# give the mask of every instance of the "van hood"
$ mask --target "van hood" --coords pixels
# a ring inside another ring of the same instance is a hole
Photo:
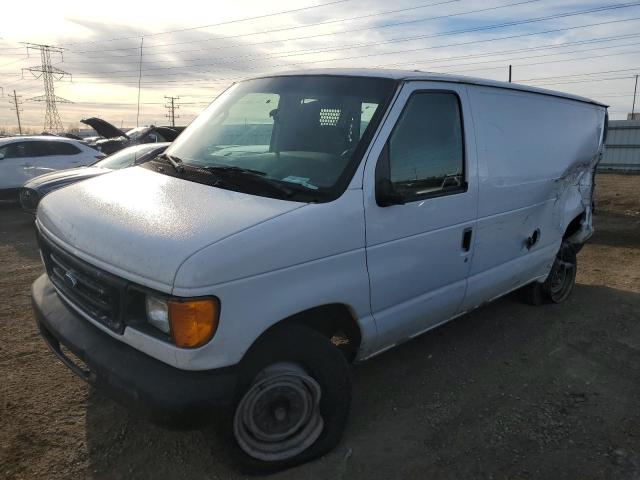
[[[234,192],[173,177],[138,167],[133,167],[90,179],[53,192],[44,198],[38,207],[37,220],[39,228],[64,248],[98,267],[137,283],[169,293],[172,289],[176,272],[184,261],[199,250],[266,221],[300,208],[307,204]]]

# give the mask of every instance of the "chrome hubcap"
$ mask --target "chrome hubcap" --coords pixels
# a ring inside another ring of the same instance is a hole
[[[321,434],[324,425],[319,406],[321,391],[319,384],[298,365],[291,363],[277,363],[260,372],[252,385],[239,403],[234,418],[234,434],[239,445],[245,453],[257,459],[268,461],[284,460],[295,456],[313,444]]]

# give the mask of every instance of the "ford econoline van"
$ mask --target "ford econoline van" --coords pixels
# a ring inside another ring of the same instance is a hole
[[[368,359],[509,292],[522,288],[534,304],[561,302],[571,294],[576,274],[576,253],[592,233],[592,200],[595,167],[600,158],[607,115],[606,106],[584,98],[525,86],[465,77],[403,71],[323,70],[256,78],[234,84],[214,101],[162,155],[143,165],[91,179],[51,193],[37,207],[37,232],[46,272],[32,286],[36,322],[44,339],[65,364],[84,379],[121,402],[160,421],[200,425],[219,412],[233,440],[232,452],[248,470],[265,472],[285,468],[322,455],[337,445],[348,417],[351,394],[350,362]]]

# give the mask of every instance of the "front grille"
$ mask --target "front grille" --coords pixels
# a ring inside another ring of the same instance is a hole
[[[123,333],[124,329],[126,286],[126,281],[99,269],[77,258],[55,245],[38,231],[38,238],[43,260],[48,276],[65,300],[69,302],[83,313],[117,333]]]
[[[38,192],[29,188],[24,188],[24,187],[20,189],[19,196],[20,203],[23,208],[30,211],[36,211],[40,198]]]

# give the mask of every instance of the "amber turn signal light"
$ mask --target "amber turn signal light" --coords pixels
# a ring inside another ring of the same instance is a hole
[[[170,332],[172,339],[176,346],[184,348],[193,348],[201,346],[210,340],[213,336],[217,328],[219,315],[219,303],[213,299],[198,299],[200,300],[178,301],[172,300],[168,301],[169,311]]]

